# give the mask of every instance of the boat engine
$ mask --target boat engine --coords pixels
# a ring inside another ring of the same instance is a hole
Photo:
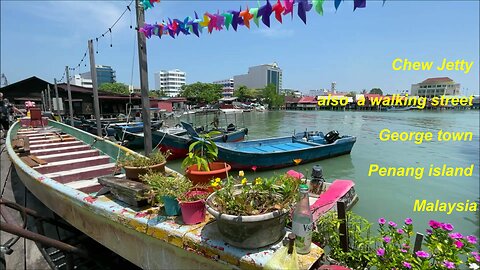
[[[236,126],[232,123],[230,123],[227,127],[227,132],[232,132],[236,130]]]
[[[312,179],[310,182],[310,188],[309,192],[313,193],[318,195],[322,193],[324,189],[324,186],[325,180],[323,176],[323,169],[320,165],[316,165],[312,167],[312,170],[311,175]]]
[[[330,144],[331,143],[335,142],[335,141],[340,138],[339,133],[337,130],[333,130],[329,132],[325,135],[324,139],[325,137],[326,142]]]

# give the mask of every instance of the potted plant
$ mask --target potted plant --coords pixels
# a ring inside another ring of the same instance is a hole
[[[231,166],[224,162],[215,162],[218,157],[218,149],[215,143],[207,133],[200,139],[189,146],[189,153],[182,163],[182,167],[186,168],[185,175],[195,184],[208,184],[211,179],[218,178],[222,179],[226,178],[231,167]]]
[[[165,172],[165,168],[166,160],[170,152],[165,153],[165,154],[158,150],[153,152],[146,157],[138,154],[132,154],[128,152],[120,159],[118,160],[117,164],[125,169],[126,178],[137,181],[139,181],[141,175],[145,174],[149,171],[160,172]]]
[[[195,224],[203,222],[205,219],[205,215],[206,211],[205,206],[205,199],[209,196],[211,192],[209,192],[207,188],[201,187],[195,187],[190,190],[179,197],[179,203],[181,210],[183,220],[185,224]]]
[[[218,189],[207,198],[206,205],[207,211],[217,219],[218,228],[225,242],[237,247],[250,249],[266,246],[281,240],[285,235],[286,218],[298,196],[299,180],[287,175],[281,175],[267,179],[257,178],[250,182],[246,177],[236,182],[233,177],[227,178],[223,183],[218,179],[212,181],[212,186]],[[241,171],[239,175],[243,175]]]
[[[164,174],[156,172],[149,172],[146,174],[141,176],[141,179],[151,187],[152,204],[163,203],[165,210],[166,215],[171,216],[180,215],[180,209],[177,198],[181,196],[189,190],[192,186],[191,182],[183,176],[176,175],[172,175]]]

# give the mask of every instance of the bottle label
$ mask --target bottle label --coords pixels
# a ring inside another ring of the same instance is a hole
[[[313,230],[313,222],[308,224],[304,224],[296,222],[293,222],[292,227],[292,229],[293,233],[297,236],[304,237],[308,234],[311,234]]]

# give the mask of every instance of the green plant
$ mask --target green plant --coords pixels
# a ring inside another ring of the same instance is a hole
[[[211,138],[211,134],[205,134],[197,141],[193,143],[189,146],[189,152],[187,156],[182,163],[182,167],[185,168],[192,165],[197,165],[197,169],[203,171],[210,171],[209,164],[214,161],[218,159],[218,149],[215,143]]]
[[[141,175],[141,180],[148,184],[151,188],[150,197],[151,204],[155,204],[163,201],[161,197],[166,196],[177,198],[181,196],[190,189],[192,188],[192,183],[186,178],[182,176],[157,173],[150,172],[142,176]]]
[[[223,184],[219,177],[211,181],[211,186],[217,189],[215,199],[214,197],[213,205],[219,212],[232,215],[255,215],[262,214],[282,209],[289,208],[295,203],[298,195],[298,189],[300,181],[288,175],[275,176],[270,178],[257,178],[250,182],[243,175],[241,170],[240,177],[236,179],[231,176],[226,179]],[[239,180],[241,184],[236,184]]]
[[[327,250],[330,259],[337,264],[347,266],[353,269],[365,269],[374,257],[374,248],[375,238],[370,236],[371,225],[367,220],[362,217],[351,212],[347,212],[348,228],[349,248],[346,252],[341,249],[339,229],[341,220],[337,219],[337,213],[331,211],[319,218],[316,224],[317,229],[314,232],[311,240]]]
[[[169,152],[163,153],[160,151],[154,151],[147,157],[137,154],[132,154],[128,153],[128,152],[117,161],[117,164],[124,167],[124,166],[133,167],[146,167],[159,164],[164,163],[170,154]]]
[[[207,186],[201,186],[197,185],[185,193],[184,193],[179,196],[178,195],[178,200],[182,202],[191,202],[200,200],[204,200],[209,196],[211,192],[209,192]]]
[[[464,236],[457,232],[453,232],[453,224],[443,223],[433,220],[429,222],[430,229],[427,229],[427,233],[422,250],[414,252],[411,243],[411,238],[414,232],[412,218],[404,219],[404,224],[399,226],[393,221],[387,222],[383,217],[378,220],[379,226],[378,235],[370,235],[370,223],[364,219],[352,213],[348,213],[347,218],[348,222],[349,250],[343,251],[340,247],[340,236],[338,232],[339,222],[334,213],[328,213],[317,221],[317,230],[313,235],[313,241],[324,247],[328,254],[336,263],[355,269],[412,269],[416,270],[445,269],[477,269],[480,262],[480,256],[478,252],[472,250],[478,249],[478,240],[474,235]]]

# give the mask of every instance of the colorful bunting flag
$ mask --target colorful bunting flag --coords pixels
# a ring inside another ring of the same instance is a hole
[[[239,11],[233,10],[221,13],[218,10],[217,13],[211,13],[205,12],[201,20],[196,11],[194,18],[188,16],[183,19],[168,19],[168,24],[164,21],[152,25],[145,23],[143,27],[137,30],[149,38],[153,35],[160,37],[168,35],[174,38],[180,34],[189,35],[192,33],[198,37],[204,28],[208,29],[208,33],[212,33],[214,30],[219,31],[225,27],[228,31],[231,25],[236,32],[239,25],[250,28],[250,22],[252,19],[258,28],[260,18],[265,26],[270,27],[270,14],[275,13],[276,20],[282,23],[282,16],[290,14],[293,20],[294,7],[296,6],[298,16],[306,25],[306,13],[310,11],[313,7],[318,14],[323,15],[323,5],[326,0],[279,0],[272,6],[268,0],[266,0],[266,4],[261,7],[259,3],[257,7],[243,9],[240,7]],[[140,0],[145,9],[152,8],[156,2],[160,2],[160,0]],[[366,7],[366,0],[354,0],[354,10]],[[342,0],[334,0],[335,10],[341,5]],[[384,5],[386,0],[382,0]]]

